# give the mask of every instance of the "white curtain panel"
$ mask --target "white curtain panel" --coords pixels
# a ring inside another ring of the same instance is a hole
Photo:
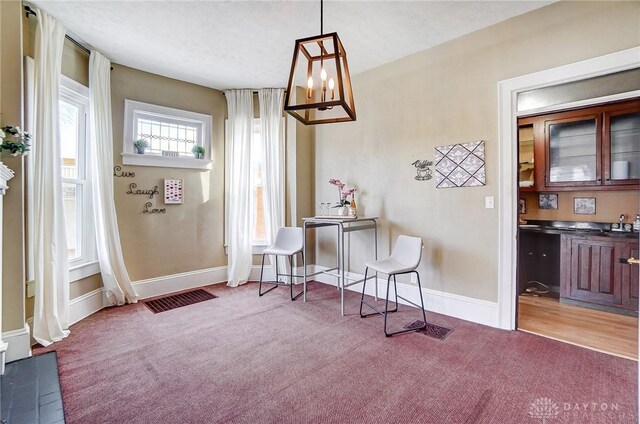
[[[252,226],[251,217],[252,194],[251,175],[251,152],[253,109],[253,95],[251,90],[229,90],[225,91],[228,107],[228,129],[230,154],[229,175],[229,226],[228,249],[228,286],[234,287],[247,282],[251,268],[252,260],[251,230]]]
[[[263,162],[265,166],[263,180],[265,226],[268,246],[273,244],[279,228],[283,227],[285,222],[284,200],[285,192],[285,166],[284,162],[285,142],[285,132],[283,115],[284,89],[259,89],[258,94],[260,113],[260,120],[262,131]],[[278,263],[278,269],[281,274],[286,274],[288,269],[287,262],[281,259]],[[275,257],[270,255],[271,267],[275,270]]]
[[[110,61],[98,52],[92,51],[90,56],[89,71],[89,87],[90,91],[88,152],[89,160],[89,176],[92,186],[93,206],[95,225],[97,251],[105,293],[110,305],[120,305],[137,302],[138,297],[132,285],[125,266],[121,246],[114,200],[113,174],[113,146],[110,86]]]
[[[41,344],[45,346],[62,339],[69,334],[69,282],[67,251],[61,175],[61,153],[58,124],[58,106],[62,52],[66,29],[43,11],[37,10],[38,22],[35,41],[34,136],[32,153],[34,166],[34,257],[35,301],[33,329],[33,337]]]

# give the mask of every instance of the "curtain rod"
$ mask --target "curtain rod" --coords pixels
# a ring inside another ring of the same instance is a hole
[[[65,38],[84,52],[89,55],[91,53],[89,49],[88,49],[76,40],[67,34],[65,34]],[[29,6],[27,5],[28,6],[24,6],[25,13],[27,18],[31,15],[36,16],[37,16],[36,12]]]
[[[258,94],[258,90],[252,90],[252,94]],[[225,92],[223,91],[225,90],[221,90],[223,94],[224,95],[226,96]]]

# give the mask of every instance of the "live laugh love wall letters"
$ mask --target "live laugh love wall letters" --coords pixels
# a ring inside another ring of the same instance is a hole
[[[160,196],[158,184],[150,188],[139,188],[136,182],[129,183],[129,188],[126,194],[129,195],[136,195],[145,196],[152,200],[153,200],[154,196]],[[167,212],[165,208],[154,208],[153,201],[146,201],[142,213],[145,214],[163,214]],[[135,178],[135,172],[123,171],[121,166],[115,165],[113,174],[116,178]],[[182,180],[170,180],[165,180],[165,187],[168,181],[179,181],[179,193],[176,193],[174,189],[171,193],[174,200],[178,194],[181,202],[182,198]]]

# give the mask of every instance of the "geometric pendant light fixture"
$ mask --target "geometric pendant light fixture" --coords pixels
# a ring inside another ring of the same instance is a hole
[[[305,125],[353,121],[357,120],[346,53],[337,33],[323,34],[323,1],[321,0],[320,29],[320,35],[296,40],[285,99],[284,110]]]

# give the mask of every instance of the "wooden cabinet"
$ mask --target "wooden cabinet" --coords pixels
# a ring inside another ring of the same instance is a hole
[[[534,151],[534,144],[533,125],[521,125],[518,130],[519,160],[519,187],[521,191],[535,191],[535,174]]]
[[[622,298],[625,308],[638,311],[639,293],[640,265],[634,264],[622,264]],[[627,258],[631,257],[638,258],[640,257],[640,249],[638,243],[628,243],[627,246],[628,250],[621,258]]]
[[[551,191],[636,189],[640,188],[640,99],[523,118],[519,119],[519,133],[530,129],[533,136],[533,161],[536,165],[531,177],[536,191]],[[520,164],[523,162],[522,153],[528,150],[521,135],[520,147]]]
[[[634,253],[638,254],[638,242],[631,239],[622,239],[598,236],[584,236],[562,235],[561,240],[561,297],[568,299],[631,310],[638,311],[638,266],[619,262],[623,258],[627,258]]]

